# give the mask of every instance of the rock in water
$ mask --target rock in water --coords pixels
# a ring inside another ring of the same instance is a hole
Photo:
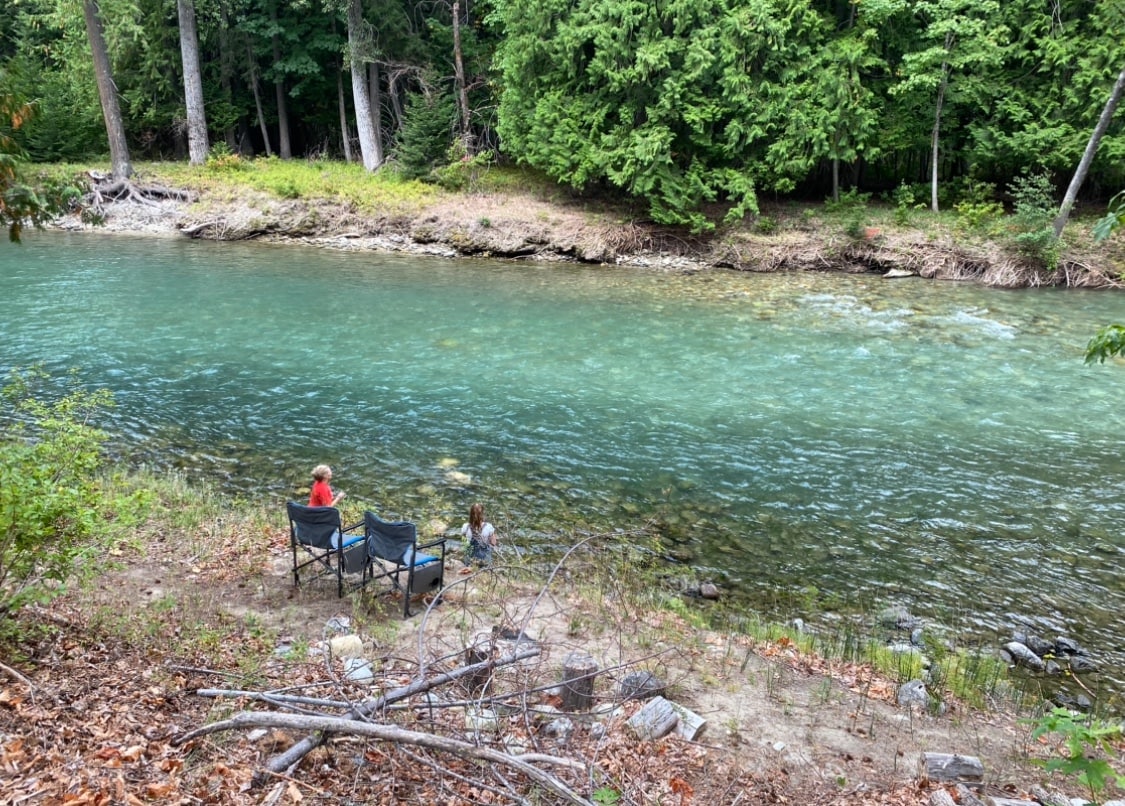
[[[1004,645],[1004,649],[1012,658],[1016,665],[1023,666],[1034,671],[1045,671],[1045,662],[1024,644],[1016,641],[1012,641]]]

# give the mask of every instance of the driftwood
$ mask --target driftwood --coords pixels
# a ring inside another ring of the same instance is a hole
[[[700,737],[706,728],[707,722],[704,718],[679,703],[672,702],[670,703],[678,718],[676,729],[677,734],[686,740],[693,741]]]
[[[35,702],[35,687],[29,679],[16,670],[0,662],[0,670],[11,678],[24,684],[28,689],[32,702]]]
[[[200,728],[178,739],[177,744],[208,733],[237,728],[278,728],[316,731],[320,735],[341,733],[366,737],[381,741],[430,748],[468,759],[478,759],[506,766],[525,775],[571,803],[583,806],[593,806],[591,802],[583,798],[558,779],[534,766],[529,762],[549,763],[584,772],[583,765],[574,760],[538,754],[516,756],[460,740],[401,728],[397,726],[361,721],[354,719],[258,711],[238,713],[229,719]]]
[[[956,806],[956,802],[946,789],[936,789],[931,795],[929,801],[930,806]]]
[[[675,729],[679,720],[679,715],[672,703],[662,697],[658,696],[650,700],[635,714],[626,723],[640,741],[654,741],[664,737]]]
[[[1037,784],[1031,786],[1029,790],[1029,794],[1044,806],[1072,806],[1069,798],[1049,791]]]
[[[956,785],[957,801],[960,806],[985,806],[983,802],[966,786],[962,782]]]
[[[530,646],[500,658],[466,666],[395,689],[373,700],[353,707],[348,718],[338,720],[339,724],[347,725],[354,721],[367,718],[394,702],[407,698],[461,678],[478,674],[482,671],[516,663],[539,654],[541,650],[536,646]],[[266,773],[255,776],[255,784],[261,785],[272,774],[278,774],[291,770],[309,753],[325,741],[327,735],[323,730],[319,730],[303,738],[284,752],[273,757],[266,765]],[[227,721],[214,724],[220,727],[206,726],[173,738],[173,744],[182,744],[198,736],[239,726]],[[261,695],[264,701],[270,695]]]
[[[983,765],[977,757],[952,754],[923,752],[919,759],[919,777],[923,782],[930,781],[945,783],[963,783],[979,787],[983,781]]]

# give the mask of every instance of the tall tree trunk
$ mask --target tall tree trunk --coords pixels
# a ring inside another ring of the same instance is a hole
[[[199,57],[198,38],[193,0],[177,0],[181,52],[184,77],[185,100],[188,126],[189,156],[191,165],[201,165],[205,163],[209,148]]]
[[[377,158],[377,150],[372,122],[369,91],[367,85],[365,64],[362,58],[362,28],[363,24],[361,4],[361,0],[348,0],[347,15],[349,57],[353,96],[362,161],[366,170],[374,171],[380,164]]]
[[[226,4],[221,4],[220,9],[219,41],[220,57],[220,83],[223,99],[233,107],[233,91],[234,57],[232,49],[229,14]],[[235,124],[226,127],[223,133],[224,141],[232,153],[238,153],[240,149],[238,133]]]
[[[343,81],[343,74],[341,70],[337,75],[337,88],[340,123],[343,150],[345,161],[350,164],[353,160],[347,114],[346,99]]]
[[[382,120],[381,113],[382,103],[380,74],[378,62],[373,61],[368,64],[368,84],[371,116],[374,135],[377,161],[380,166],[384,160],[384,153],[382,135]]]
[[[113,177],[119,179],[127,179],[133,175],[133,168],[130,160],[122,116],[118,100],[99,10],[96,0],[84,0],[83,7],[86,28],[92,54],[95,74],[109,143]]]
[[[1078,166],[1065,194],[1059,213],[1054,223],[1054,233],[1056,238],[1060,237],[1066,224],[1080,188],[1083,183],[1101,140],[1108,128],[1117,107],[1125,93],[1125,68],[1123,68],[1104,107]]]
[[[938,151],[937,146],[942,136],[942,106],[945,101],[945,90],[949,82],[949,64],[946,60],[942,65],[942,79],[937,85],[937,102],[934,114],[934,134],[930,137],[929,152],[930,163],[929,172],[929,208],[937,214],[937,195]],[[953,34],[945,34],[945,53],[949,52],[953,46]]]
[[[250,42],[247,41],[247,51],[249,78],[249,82],[251,86],[256,108],[257,117],[267,156],[272,156],[272,151],[268,128],[265,121],[257,74],[256,62]]]
[[[279,156],[283,159],[288,159],[292,157],[286,95],[284,84],[284,78],[279,75],[275,83],[275,96],[277,109],[279,132],[279,141],[278,146]],[[272,43],[272,52],[275,69],[281,61],[279,37],[275,34],[271,37]],[[271,19],[276,29],[277,21],[277,15],[276,6],[271,6]]]
[[[455,82],[458,95],[461,121],[461,140],[464,154],[472,156],[473,150],[470,111],[468,101],[463,64],[460,27],[460,5],[459,0],[454,0],[452,13],[455,77]]]

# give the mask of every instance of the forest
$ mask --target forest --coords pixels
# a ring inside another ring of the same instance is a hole
[[[1088,163],[1080,198],[1103,203],[1125,186],[1125,123],[1113,114],[1125,86],[1125,1],[1115,0],[506,0],[176,0],[0,0],[0,99],[5,99],[0,135],[30,162],[76,162],[111,155],[114,175],[130,175],[131,159],[204,161],[217,155],[361,161],[368,170],[392,170],[407,178],[438,179],[443,165],[504,160],[530,167],[579,192],[611,194],[642,201],[653,221],[704,231],[756,212],[759,196],[837,197],[848,188],[889,195],[904,187],[935,211],[970,195],[1010,203],[1013,183],[1034,175],[1062,194],[1080,162]]]

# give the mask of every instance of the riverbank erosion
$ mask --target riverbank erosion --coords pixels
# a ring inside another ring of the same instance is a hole
[[[973,282],[1004,288],[1051,286],[1110,289],[1125,286],[1125,244],[1094,244],[1082,224],[1072,225],[1076,236],[1066,236],[1053,267],[1000,241],[974,235],[915,210],[905,223],[891,211],[873,207],[841,217],[818,206],[763,205],[762,215],[744,225],[701,236],[637,220],[622,206],[518,192],[440,194],[416,204],[361,210],[353,203],[330,198],[282,198],[265,191],[240,187],[236,193],[194,190],[191,200],[121,201],[105,203],[96,225],[75,214],[55,222],[61,229],[180,235],[218,241],[254,240],[303,243],[337,250],[391,252],[449,257],[476,257],[627,265],[664,270],[692,272],[713,268],[760,272],[828,271]]]

